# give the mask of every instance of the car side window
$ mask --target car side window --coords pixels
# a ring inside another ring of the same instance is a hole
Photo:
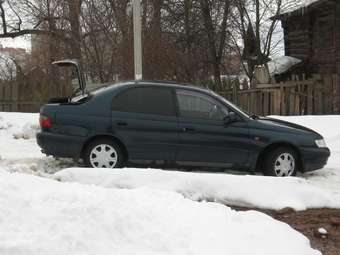
[[[138,87],[136,88],[131,88],[121,93],[113,99],[112,110],[122,112],[140,113],[172,116],[176,116],[175,106],[173,94],[171,89],[167,88],[147,87]]]
[[[179,113],[181,117],[202,119],[213,120],[222,120],[228,114],[228,110],[212,98],[196,92],[187,90],[176,90],[177,99],[178,103]]]

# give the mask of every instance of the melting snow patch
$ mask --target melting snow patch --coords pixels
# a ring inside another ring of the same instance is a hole
[[[36,135],[40,128],[38,125],[34,124],[28,124],[24,125],[21,131],[22,132],[14,133],[13,136],[16,139],[31,139],[36,137]]]
[[[327,235],[328,233],[326,229],[324,228],[320,228],[319,227],[318,232],[323,235]]]

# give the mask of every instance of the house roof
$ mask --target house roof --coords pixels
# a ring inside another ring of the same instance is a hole
[[[302,15],[316,8],[321,4],[328,2],[334,2],[334,0],[301,0],[299,4],[290,8],[289,8],[280,14],[271,18],[281,20],[288,18],[292,16]]]

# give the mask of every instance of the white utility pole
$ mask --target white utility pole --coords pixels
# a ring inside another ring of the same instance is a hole
[[[134,59],[135,75],[135,79],[138,80],[142,80],[143,77],[142,72],[142,43],[141,38],[142,34],[141,27],[141,5],[140,0],[133,0],[133,14],[134,34]]]

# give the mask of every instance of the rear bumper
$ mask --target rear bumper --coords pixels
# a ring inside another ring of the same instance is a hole
[[[301,154],[303,162],[303,166],[304,172],[307,172],[316,170],[321,169],[327,164],[329,156],[330,156],[330,150],[327,148],[304,148],[301,150]]]
[[[37,135],[37,142],[41,149],[44,154],[60,157],[71,158],[75,158],[79,157],[84,143],[85,143],[86,137],[68,136],[70,135],[57,134],[46,132],[39,132]]]

